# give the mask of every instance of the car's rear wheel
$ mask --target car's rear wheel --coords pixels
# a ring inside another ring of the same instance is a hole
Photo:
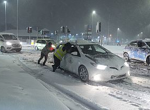
[[[6,51],[4,47],[1,47],[1,52],[6,53]]]
[[[130,61],[129,54],[127,53],[125,53],[123,54],[125,61],[129,62]]]
[[[39,50],[37,46],[35,46],[35,50],[39,51],[37,50]]]
[[[88,71],[85,66],[81,65],[78,70],[79,78],[80,76],[81,81],[86,82],[90,81],[89,80],[89,76]]]

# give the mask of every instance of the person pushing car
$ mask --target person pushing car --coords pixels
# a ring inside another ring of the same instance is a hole
[[[52,65],[53,69],[53,72],[55,72],[55,71],[60,65],[60,63],[62,59],[66,54],[66,53],[70,51],[71,47],[71,45],[68,41],[67,43],[61,46],[59,46],[59,48],[55,50],[54,55],[54,65]]]
[[[43,58],[44,56],[45,58],[45,59],[43,63],[43,65],[44,67],[48,57],[48,53],[53,52],[54,52],[54,48],[52,48],[52,43],[50,42],[48,43],[47,43],[45,47],[42,49],[40,59],[39,57],[38,64],[40,64],[40,62]]]

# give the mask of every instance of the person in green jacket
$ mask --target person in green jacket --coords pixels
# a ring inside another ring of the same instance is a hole
[[[53,69],[53,72],[55,72],[55,71],[60,65],[60,63],[62,59],[66,54],[69,50],[70,52],[71,46],[71,45],[68,41],[67,43],[61,46],[57,49],[56,50],[54,53],[54,65],[52,65]]]

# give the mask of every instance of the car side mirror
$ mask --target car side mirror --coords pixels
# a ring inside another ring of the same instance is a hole
[[[76,56],[79,54],[76,52],[72,52],[71,55]]]

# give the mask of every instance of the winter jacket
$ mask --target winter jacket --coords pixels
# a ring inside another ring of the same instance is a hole
[[[67,51],[63,51],[63,49],[64,45],[63,45],[57,49],[54,54],[59,60],[63,60],[61,59],[65,56],[66,52]]]
[[[42,50],[41,52],[45,55],[49,55],[47,54],[54,51],[55,50],[50,50],[50,46],[48,45],[46,45]]]

